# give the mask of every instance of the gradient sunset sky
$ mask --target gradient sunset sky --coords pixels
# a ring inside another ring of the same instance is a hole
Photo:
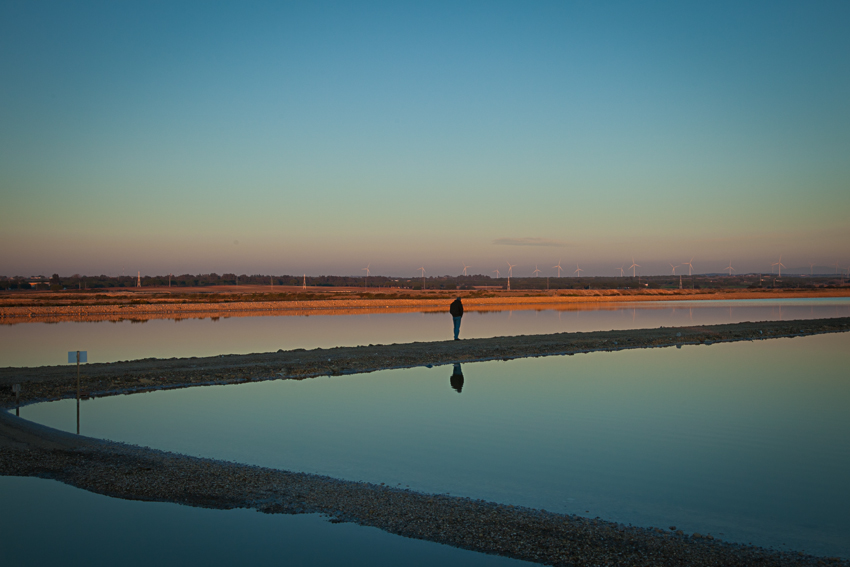
[[[850,266],[850,12],[849,2],[199,2],[2,2],[0,16],[0,275],[217,273],[358,274],[369,263],[373,274],[408,276],[424,265],[427,275],[459,274],[465,262],[475,274],[517,264],[514,275],[529,275],[537,264],[547,276],[559,259],[569,273],[580,263],[585,275],[613,275],[635,258],[642,274],[662,274],[692,257],[697,272],[721,271],[730,261],[739,272],[768,271],[781,254],[785,266]]]

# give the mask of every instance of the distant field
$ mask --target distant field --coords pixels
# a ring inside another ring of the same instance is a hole
[[[850,287],[834,288],[818,288],[667,290],[660,289],[626,290],[566,290],[548,291],[520,290],[429,290],[425,291],[393,288],[372,288],[368,290],[348,288],[307,288],[276,286],[273,291],[267,286],[209,286],[201,288],[134,288],[84,292],[12,291],[0,292],[0,323],[7,324],[30,322],[57,322],[65,320],[107,320],[231,316],[323,314],[330,315],[377,312],[443,311],[454,297],[461,295],[467,310],[474,311],[502,310],[508,306],[512,309],[556,309],[575,308],[582,305],[662,301],[696,301],[850,297]]]

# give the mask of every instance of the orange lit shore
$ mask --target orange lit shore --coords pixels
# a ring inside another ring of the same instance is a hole
[[[546,292],[522,290],[514,291],[422,291],[374,288],[368,290],[345,288],[298,288],[276,287],[273,294],[267,286],[214,287],[212,288],[154,288],[82,293],[7,293],[0,295],[0,324],[36,322],[170,319],[189,318],[268,316],[341,315],[375,313],[442,312],[454,297],[461,296],[468,311],[537,310],[593,310],[613,308],[622,303],[672,301],[758,300],[774,299],[850,297],[850,288],[813,289],[701,290],[562,290]]]

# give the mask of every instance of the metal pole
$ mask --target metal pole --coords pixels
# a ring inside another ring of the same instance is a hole
[[[77,433],[79,436],[80,430],[80,369],[80,351],[76,351],[77,367],[77,394],[76,398],[77,402]]]

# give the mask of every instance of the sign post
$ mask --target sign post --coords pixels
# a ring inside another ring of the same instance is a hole
[[[68,363],[72,363],[76,362],[77,370],[77,390],[76,394],[77,406],[77,433],[79,436],[80,428],[80,362],[87,362],[87,351],[68,351]]]
[[[19,384],[14,384],[12,387],[13,392],[15,393],[16,401],[16,416],[19,417],[19,398],[21,389],[21,385]]]

